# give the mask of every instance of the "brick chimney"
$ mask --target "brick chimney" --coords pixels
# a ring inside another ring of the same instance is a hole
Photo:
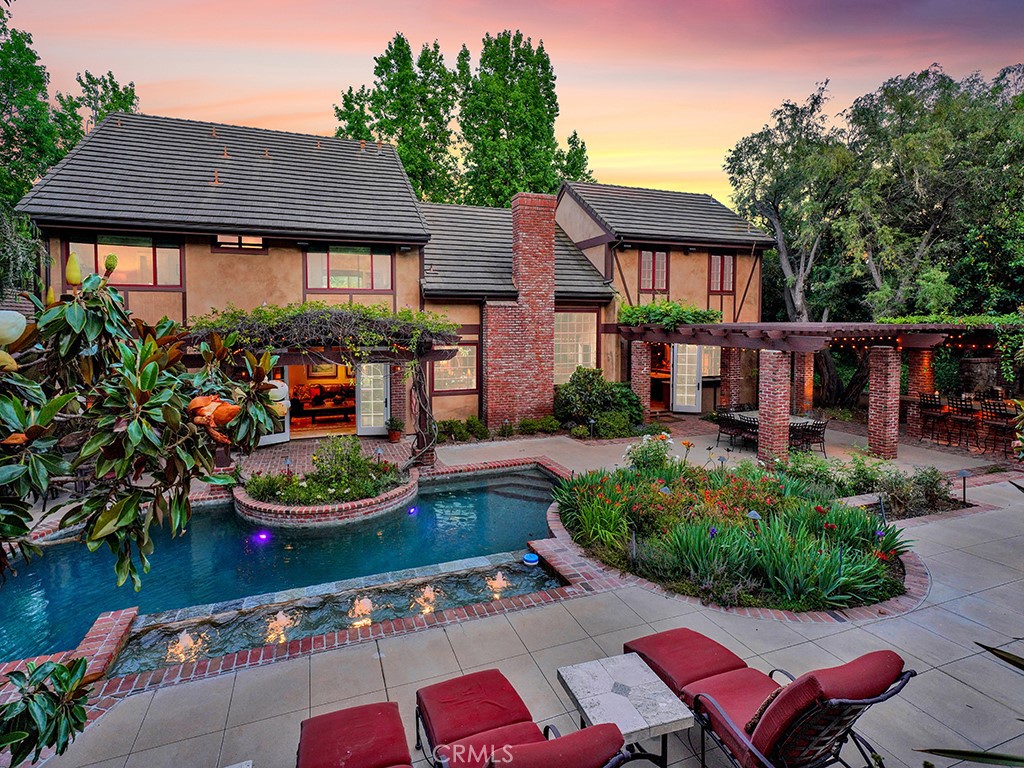
[[[512,200],[512,242],[513,282],[519,295],[515,302],[487,302],[483,309],[483,411],[485,423],[492,429],[499,429],[506,419],[514,426],[522,418],[538,418],[553,413],[554,275],[555,196],[519,192]]]

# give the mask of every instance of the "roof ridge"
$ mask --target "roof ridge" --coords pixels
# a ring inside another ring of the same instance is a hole
[[[611,184],[594,182],[584,182],[568,181],[566,183],[572,186],[587,187],[600,187],[661,193],[661,194],[682,195],[705,198],[717,201],[710,193],[693,192],[674,190],[659,189],[651,187],[635,186]]]
[[[437,208],[452,208],[501,212],[502,211],[511,212],[510,208],[491,206],[485,206],[456,203],[440,203],[428,201],[419,201],[420,206],[427,206]]]

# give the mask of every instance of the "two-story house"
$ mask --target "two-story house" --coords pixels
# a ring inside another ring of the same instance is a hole
[[[232,305],[242,308],[316,300],[418,308],[443,313],[461,325],[461,341],[454,359],[433,363],[429,372],[432,406],[436,418],[483,417],[491,427],[550,412],[554,387],[580,365],[601,367],[610,378],[629,381],[629,355],[615,328],[618,306],[665,297],[723,309],[727,319],[757,320],[760,302],[760,255],[772,240],[707,196],[583,184],[565,184],[558,196],[518,194],[510,210],[418,203],[394,147],[383,144],[135,114],[110,115],[37,183],[18,205],[40,227],[52,257],[43,277],[58,293],[65,289],[63,266],[73,252],[86,270],[101,270],[108,252],[119,257],[111,282],[124,293],[129,310],[153,322],[164,315],[180,322]],[[289,384],[293,406],[286,436],[334,431],[379,434],[388,415],[407,416],[408,385],[399,369],[371,362],[351,370],[342,365],[289,365],[275,373]],[[700,410],[700,385],[716,373],[713,357],[678,346],[658,352],[650,384],[654,408]]]

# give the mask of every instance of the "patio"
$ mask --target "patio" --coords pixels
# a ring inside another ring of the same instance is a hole
[[[931,572],[932,584],[924,605],[904,616],[838,623],[795,623],[747,618],[628,587],[553,604],[377,641],[127,697],[87,730],[66,755],[47,763],[58,768],[197,765],[226,766],[253,759],[255,768],[293,766],[300,720],[326,711],[385,699],[399,702],[411,745],[414,692],[426,684],[490,666],[502,670],[521,693],[536,719],[571,732],[579,723],[555,675],[557,667],[620,653],[624,641],[656,631],[683,626],[708,634],[765,671],[780,665],[796,673],[849,660],[871,649],[892,648],[920,673],[901,696],[869,712],[862,724],[863,733],[881,749],[890,768],[919,766],[923,757],[912,748],[934,746],[1024,751],[1018,718],[1024,715],[1021,678],[973,644],[978,641],[1024,653],[1020,632],[1024,617],[1020,596],[1024,581],[1024,530],[1020,493],[1006,481],[1020,474],[986,476],[967,492],[972,503],[990,506],[974,514],[908,521],[916,547]],[[588,444],[556,437],[439,448],[438,459],[448,465],[546,453],[573,470],[612,464],[622,456],[623,444]],[[907,444],[901,447],[900,464],[926,463],[952,470],[991,462],[987,457],[963,456]],[[669,740],[673,765],[698,765],[684,734]],[[842,455],[864,438],[830,429],[828,454]],[[714,441],[714,434],[693,435],[695,422],[677,425],[695,444],[690,456],[700,456]],[[725,767],[724,757],[715,754],[711,762]]]

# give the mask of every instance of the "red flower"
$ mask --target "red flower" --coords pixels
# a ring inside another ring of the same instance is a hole
[[[824,524],[824,529],[828,531],[829,530],[836,530],[838,526],[837,525],[832,523],[827,522],[825,523]]]
[[[817,505],[816,507],[815,505],[815,511],[823,515],[827,514],[827,510],[822,506],[821,505]]]

